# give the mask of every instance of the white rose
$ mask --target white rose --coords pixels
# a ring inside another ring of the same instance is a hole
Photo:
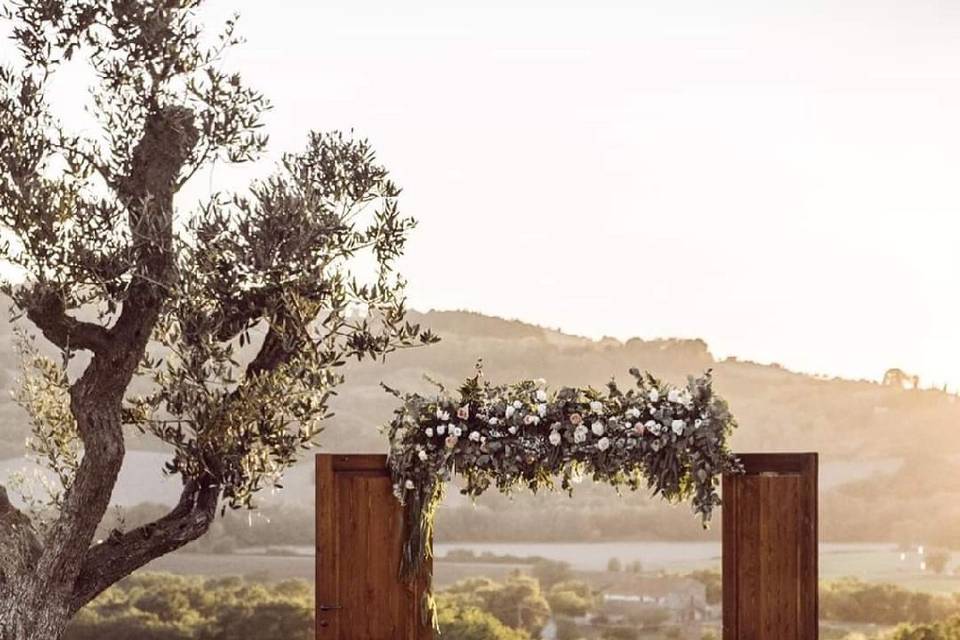
[[[412,480],[407,479],[405,483],[405,488],[408,490],[413,490],[415,486]]]
[[[443,436],[446,430],[446,425],[437,425],[436,432],[437,434]]]
[[[512,406],[515,408],[513,409],[518,409],[522,408],[522,404],[519,400],[515,400]]]
[[[428,427],[428,428],[425,429],[425,435],[428,437],[432,437],[434,434],[433,429]]]
[[[472,441],[477,442],[480,440],[480,433],[476,431],[472,431],[469,435],[469,439]]]
[[[442,421],[446,421],[449,420],[449,413],[446,411],[441,410],[443,409],[438,408],[436,414],[437,418]]]
[[[700,419],[696,419],[694,423],[694,427],[695,429],[699,429],[702,424],[702,420]]]
[[[574,429],[574,442],[581,443],[585,441],[588,430],[586,426],[581,424]]]
[[[670,389],[668,393],[668,401],[672,403],[681,404],[682,402],[682,396],[681,392],[677,389]]]
[[[648,420],[645,424],[646,429],[650,432],[655,435],[659,435],[661,428],[660,424],[653,420]]]
[[[419,459],[422,461],[426,461],[428,457],[428,455],[425,450],[420,450],[418,454]]]
[[[462,434],[462,429],[459,427],[455,427],[453,430],[453,435],[457,436],[455,437],[460,437]]]
[[[509,433],[513,435],[515,435],[517,432],[517,427],[515,426],[510,426],[508,429]]]
[[[547,399],[547,394],[544,389],[539,389],[536,394],[536,397],[539,402],[545,402]]]
[[[514,414],[516,410],[512,405],[511,406],[507,406],[505,413],[505,415],[506,419],[510,419]]]
[[[676,419],[672,421],[671,426],[673,431],[677,436],[682,435],[685,427],[685,422],[682,420]]]
[[[540,417],[545,417],[547,412],[547,405],[545,404],[539,404],[537,408],[538,413]]]
[[[659,392],[655,387],[649,391],[648,395],[648,399],[652,402],[657,402],[660,396]]]
[[[597,441],[596,445],[599,451],[604,451],[609,448],[610,442],[608,438],[604,437]]]
[[[530,414],[530,415],[525,416],[524,420],[524,424],[529,425],[534,425],[539,424],[540,420],[538,416]]]
[[[641,413],[640,409],[636,407],[632,407],[627,412],[629,416],[635,419],[640,417]]]
[[[603,408],[603,403],[599,401],[591,401],[589,406],[591,410],[595,413],[601,413]]]
[[[599,421],[593,421],[591,429],[594,435],[598,436],[602,436],[605,431],[605,427],[603,423]]]
[[[552,431],[549,437],[549,441],[553,446],[557,446],[562,442],[562,437],[560,433],[556,431]]]
[[[496,426],[499,422],[498,418],[494,417],[493,417],[489,419],[489,424],[492,426]]]

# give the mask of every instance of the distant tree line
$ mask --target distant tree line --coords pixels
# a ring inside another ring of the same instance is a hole
[[[271,637],[286,640],[313,640],[314,585],[301,579],[266,584],[234,577],[209,579],[161,574],[138,574],[121,581],[80,612],[70,626],[64,640],[263,640]],[[568,567],[560,563],[544,562],[533,565],[533,576],[514,574],[499,582],[482,577],[463,580],[437,594],[438,620],[450,640],[531,640],[538,637],[548,620],[555,619],[560,640],[576,640],[584,630],[572,623],[573,618],[600,611],[601,595],[584,582],[572,578]],[[892,585],[867,583],[850,578],[821,584],[820,608],[823,621],[901,626],[883,640],[957,640],[960,636],[960,595],[940,595],[912,591]],[[623,628],[611,625],[603,630],[609,638],[635,638],[638,628],[659,628],[667,620],[656,611],[631,617]],[[719,572],[699,571],[687,576],[705,583],[709,602],[720,602]]]
[[[313,640],[314,600],[313,585],[300,579],[272,584],[251,583],[238,578],[208,579],[157,574],[140,574],[122,580],[77,614],[68,629],[64,640],[239,640],[262,640],[266,638],[281,638],[285,640]]]
[[[960,614],[960,594],[941,595],[909,590],[895,585],[869,583],[853,578],[847,578],[837,581],[822,583],[820,589],[820,616],[822,620],[889,625],[904,623],[929,624],[938,622]],[[904,636],[912,640],[915,636]]]

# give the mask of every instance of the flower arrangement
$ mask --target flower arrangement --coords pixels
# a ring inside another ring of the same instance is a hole
[[[413,580],[422,570],[423,560],[429,556],[433,518],[446,484],[455,474],[464,478],[463,494],[478,496],[492,486],[505,493],[522,486],[535,491],[560,487],[570,493],[577,478],[584,477],[633,490],[648,486],[654,493],[670,501],[689,500],[705,526],[719,501],[717,490],[721,473],[738,471],[739,465],[726,443],[736,424],[724,400],[713,393],[710,371],[698,378],[689,378],[685,387],[673,387],[633,368],[630,372],[637,386],[624,392],[611,380],[606,390],[565,388],[551,393],[543,380],[526,380],[510,385],[494,385],[484,380],[479,368],[476,376],[467,380],[454,397],[441,386],[435,398],[389,390],[403,400],[387,430],[391,446],[389,461],[396,496],[404,505],[407,530],[400,574]]]

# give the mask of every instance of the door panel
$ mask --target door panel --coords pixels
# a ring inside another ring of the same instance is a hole
[[[746,474],[725,476],[723,482],[723,619],[725,640],[812,640],[816,638],[818,625],[817,558],[817,454],[741,454],[740,458],[746,470]]]
[[[386,455],[318,455],[317,464],[317,639],[345,640],[425,640],[432,637],[429,626],[422,624],[420,613],[424,584],[408,585],[398,579],[403,529],[403,511],[392,492],[392,484],[386,466]]]

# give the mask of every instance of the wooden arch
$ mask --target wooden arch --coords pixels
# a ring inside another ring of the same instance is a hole
[[[723,537],[723,640],[814,640],[818,637],[817,546],[817,453],[780,453],[776,454],[739,454],[746,473],[724,476],[722,521]],[[393,495],[390,475],[386,466],[386,455],[317,455],[316,498],[317,535],[316,556],[317,602],[316,627],[318,640],[432,640],[433,632],[422,613],[427,583],[409,584],[398,576],[403,536],[403,510]]]

